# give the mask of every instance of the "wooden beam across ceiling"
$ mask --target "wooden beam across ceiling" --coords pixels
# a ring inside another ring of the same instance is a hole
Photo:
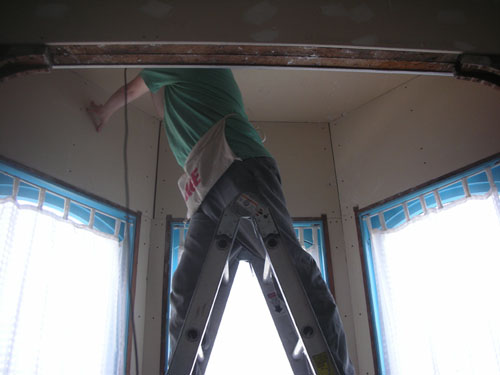
[[[212,44],[147,43],[133,44],[85,44],[15,45],[0,45],[0,81],[21,74],[64,68],[111,67],[186,66],[236,66],[323,69],[428,74],[452,75],[458,78],[478,81],[500,88],[500,56],[474,55],[447,52],[412,51],[316,46],[284,45]]]

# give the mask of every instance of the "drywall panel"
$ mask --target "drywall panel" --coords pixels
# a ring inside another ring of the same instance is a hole
[[[346,116],[332,125],[332,139],[337,172],[344,230],[349,279],[350,281],[360,374],[374,374],[369,329],[357,235],[353,206],[364,207],[448,173],[500,151],[500,91],[476,84],[443,77],[420,77],[415,79]]]
[[[338,170],[340,187],[348,186],[349,195],[343,195],[342,201],[351,206],[356,204],[363,207],[399,192],[410,188],[499,151],[500,147],[500,91],[476,84],[443,77],[420,77],[393,91],[359,110],[349,114],[334,126],[334,137],[333,141]]]
[[[123,159],[124,121],[123,113],[118,113],[100,133],[96,132],[84,108],[92,99],[103,103],[108,93],[74,73],[66,71],[58,71],[50,74],[28,76],[11,80],[0,85],[0,153],[9,158],[120,205],[125,206],[124,169]],[[146,285],[151,218],[152,214],[156,155],[156,120],[129,106],[129,139],[128,156],[131,209],[142,212],[136,291],[135,317],[140,363],[142,358],[142,346],[144,334],[144,320],[146,301]]]
[[[412,79],[415,75],[403,74],[365,74],[357,72],[348,72],[320,70],[286,69],[252,69],[239,67],[232,70],[239,87],[244,98],[245,110],[249,118],[253,121],[290,122],[330,122],[378,97]],[[108,69],[81,69],[75,71],[85,79],[94,83],[110,94],[125,81],[123,69],[106,68]],[[159,119],[152,102],[150,95],[146,95],[133,102],[134,106]],[[136,76],[140,70],[128,68],[127,73],[129,80]]]
[[[442,0],[402,1],[383,1],[369,0],[348,2],[321,0],[303,0],[223,1],[211,2],[191,0],[182,2],[173,0],[115,1],[104,2],[96,0],[80,1],[61,0],[57,2],[28,0],[20,4],[13,2],[5,3],[0,14],[0,43],[93,42],[119,41],[130,42],[155,42],[162,41],[197,42],[290,43],[301,44],[342,45],[423,49],[451,50],[500,53],[500,27],[497,21],[500,10],[500,3],[496,0],[483,0],[479,2]]]
[[[283,181],[283,186],[289,209],[292,216],[317,216],[323,213],[335,215],[339,212],[336,201],[336,182],[333,168],[332,155],[328,123],[283,123],[253,122],[261,135],[265,140],[265,145],[278,162]],[[169,214],[175,217],[185,217],[186,209],[177,185],[177,180],[183,172],[182,168],[178,166],[170,151],[166,137],[162,134],[161,138],[156,209],[159,215]]]
[[[254,121],[297,122],[330,122],[342,116],[344,112],[351,111],[411,79],[413,75],[379,74],[365,74],[357,72],[348,72],[317,70],[280,69],[258,69],[234,68],[233,73],[245,100],[245,109],[250,119]]]
[[[335,177],[332,158],[331,143],[329,137],[328,123],[285,123],[253,122],[256,128],[265,140],[264,144],[277,161],[281,173],[283,189],[290,214],[295,217],[314,217],[322,214],[337,215],[339,211],[337,200]]]
[[[289,123],[257,122],[253,124],[265,139],[265,145],[277,160],[280,168],[284,192],[291,215],[295,217],[318,217],[322,214],[327,214],[331,246],[335,288],[337,301],[344,323],[353,359],[356,363],[355,340],[345,254],[344,249],[341,219],[328,123]],[[145,373],[152,374],[158,373],[160,360],[162,292],[161,283],[163,277],[165,216],[170,215],[177,217],[185,217],[185,207],[176,182],[182,171],[175,163],[164,136],[161,140],[155,226],[152,232],[152,240],[148,276],[150,284],[148,288],[148,302],[146,326],[145,358],[144,369]]]
[[[175,218],[183,218],[187,215],[185,205],[177,185],[177,180],[184,171],[178,164],[169,148],[164,129],[161,126],[159,134],[160,141],[155,211],[151,233],[151,242],[149,258],[148,275],[147,304],[145,326],[144,361],[142,369],[144,374],[160,374],[164,369],[160,369],[162,329],[162,304],[165,253],[169,245],[165,241],[167,226],[166,216],[171,215]]]
[[[158,374],[162,373],[163,369],[160,370],[162,329],[162,301],[164,274],[163,275],[165,250],[166,224],[166,218],[162,216],[153,219],[151,229],[151,242],[149,258],[147,296],[147,306],[145,318],[145,327],[143,357],[142,374]]]
[[[156,212],[156,217],[166,217],[166,215],[171,215],[175,218],[182,218],[186,217],[186,207],[177,183],[179,178],[185,172],[178,164],[170,149],[164,129],[162,127],[160,138],[159,158],[158,169],[157,189]]]

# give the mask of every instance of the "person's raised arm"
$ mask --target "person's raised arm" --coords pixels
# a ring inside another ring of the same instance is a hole
[[[95,127],[96,131],[100,131],[102,127],[106,124],[111,116],[119,109],[125,105],[125,86],[121,86],[102,106],[97,104],[92,101],[87,109],[87,111],[91,117]],[[126,90],[127,104],[148,92],[149,90],[142,77],[139,75],[126,85],[127,91]]]

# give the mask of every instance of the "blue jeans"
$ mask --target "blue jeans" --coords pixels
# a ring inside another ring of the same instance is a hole
[[[241,193],[250,193],[259,197],[261,203],[268,207],[279,230],[285,248],[289,251],[322,330],[341,375],[350,375],[355,373],[349,358],[345,334],[336,304],[313,258],[302,249],[296,237],[291,218],[288,212],[282,190],[278,168],[273,158],[259,157],[234,162],[209,192],[196,213],[192,216],[185,242],[185,250],[173,278],[171,300],[170,339],[172,351],[176,348],[178,339],[197,280],[196,276],[201,268],[210,243],[215,233],[220,216],[224,209]],[[263,289],[262,270],[264,261],[260,244],[249,221],[243,220],[230,256],[230,282],[220,289],[202,345],[205,355],[205,360],[196,364],[194,374],[203,374],[205,370],[237,267],[240,260],[250,261]],[[298,360],[290,358],[298,338],[288,315],[274,314],[271,308],[271,314],[276,325],[295,374],[306,375],[310,373],[309,366],[304,359]]]

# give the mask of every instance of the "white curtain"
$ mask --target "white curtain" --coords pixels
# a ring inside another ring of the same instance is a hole
[[[500,374],[500,208],[498,192],[494,192],[485,197],[473,197],[437,210],[431,210],[425,215],[416,218],[396,229],[383,231],[373,229],[371,236],[383,339],[384,363],[387,374],[421,375],[441,374],[445,375],[454,374]]]
[[[87,374],[120,374],[124,372],[124,361],[127,291],[127,253],[117,239],[66,221],[32,207],[21,207],[10,199],[0,200],[0,374]]]

